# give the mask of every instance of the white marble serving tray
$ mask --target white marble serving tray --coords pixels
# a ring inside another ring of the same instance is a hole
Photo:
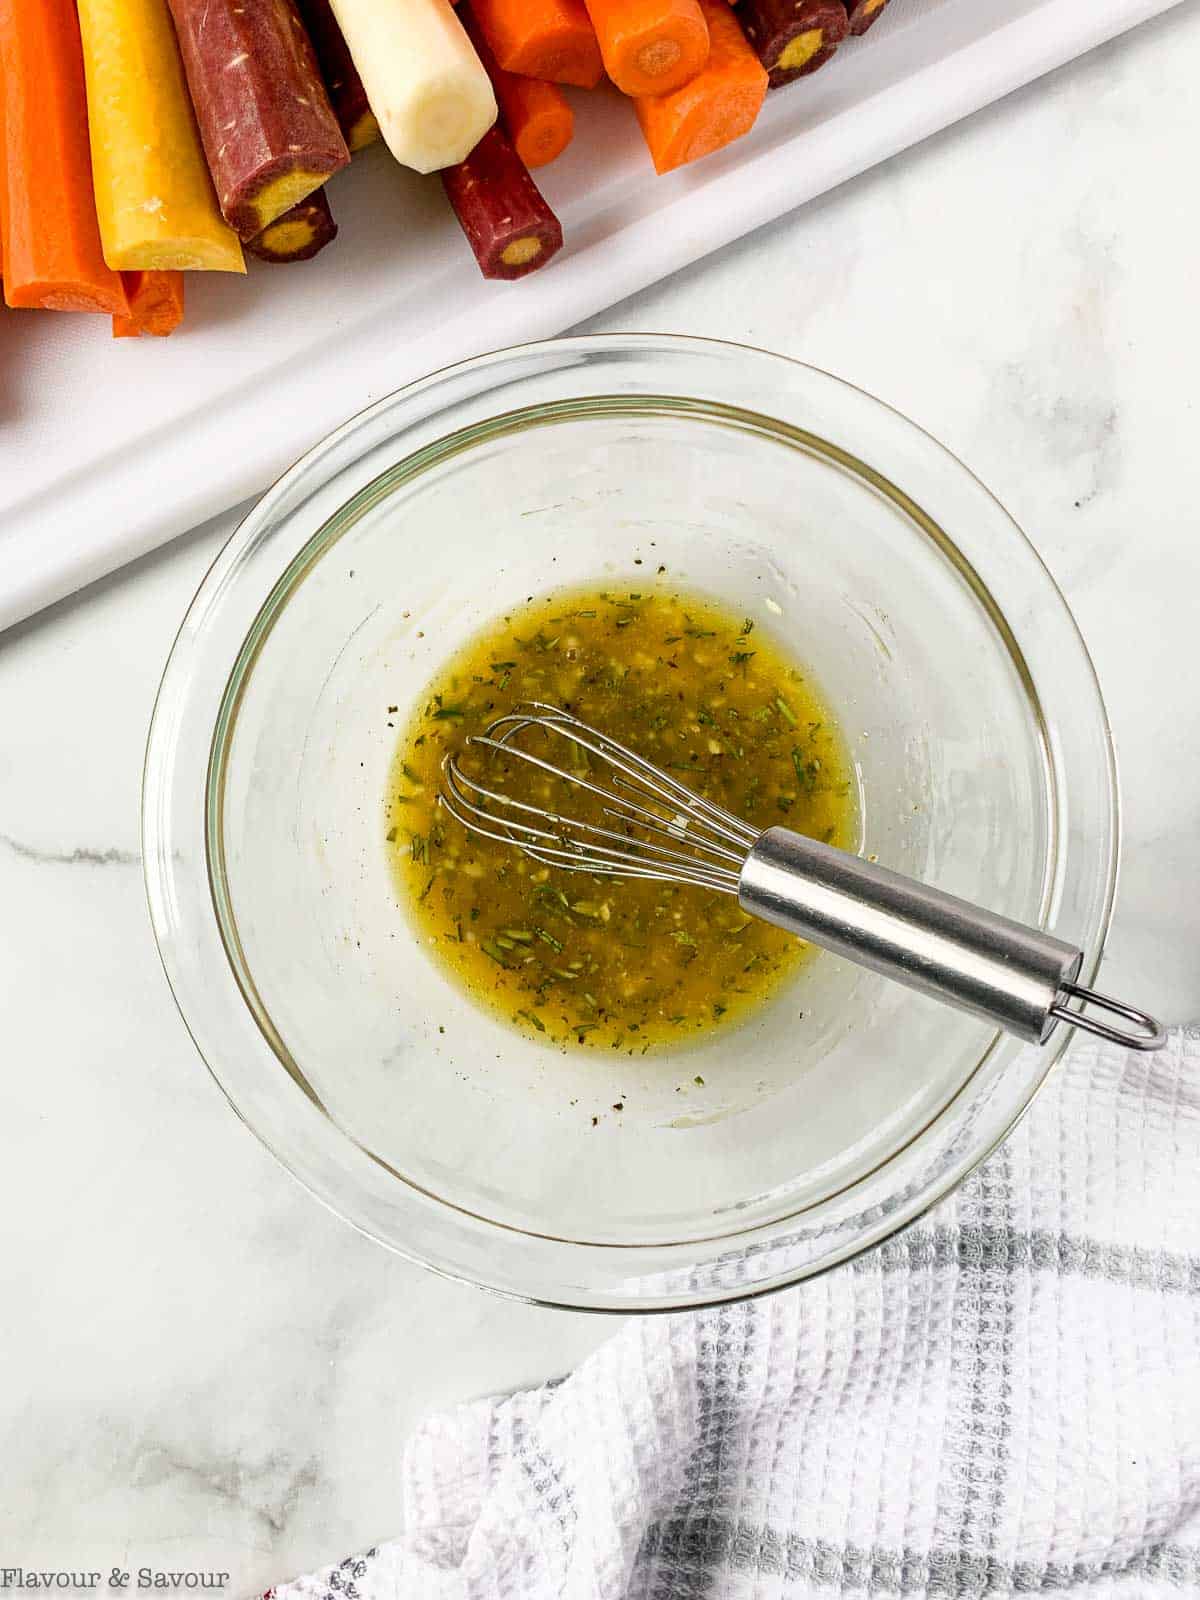
[[[107,318],[7,312],[0,316],[0,629],[261,489],[330,428],[399,385],[431,369],[484,350],[555,334],[1169,7],[1179,0],[896,0],[867,37],[847,43],[829,68],[770,98],[755,132],[727,151],[664,179],[655,177],[628,106],[615,91],[576,95],[577,133],[571,151],[538,179],[563,221],[569,246],[551,267],[513,286],[482,281],[434,178],[424,180],[396,166],[381,147],[367,152],[330,187],[341,236],[321,257],[302,267],[252,266],[248,280],[211,274],[190,277],[185,327],[168,341],[111,341]],[[797,301],[808,291],[798,270]]]

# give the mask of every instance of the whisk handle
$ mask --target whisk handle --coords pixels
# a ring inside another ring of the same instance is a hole
[[[1027,1041],[1043,1043],[1061,1020],[1139,1049],[1158,1049],[1166,1037],[1160,1025],[1145,1013],[1080,988],[1076,982],[1083,958],[1080,948],[853,855],[780,827],[763,833],[751,849],[740,874],[738,900],[745,911],[905,985],[981,1017]],[[1115,1028],[1069,1006],[1076,998],[1135,1023],[1136,1033]]]

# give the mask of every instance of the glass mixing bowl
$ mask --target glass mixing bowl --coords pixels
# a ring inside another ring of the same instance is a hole
[[[241,1117],[311,1191],[372,1237],[438,1271],[538,1303],[620,1311],[676,1309],[768,1290],[825,1269],[888,1237],[952,1188],[1010,1129],[1069,1040],[1065,1028],[1037,1049],[823,953],[752,1023],[682,1051],[649,1056],[555,1051],[510,1031],[457,990],[416,941],[396,897],[384,850],[384,783],[397,732],[434,669],[472,632],[518,601],[561,585],[688,584],[753,617],[809,665],[842,726],[858,769],[864,852],[895,868],[1080,944],[1088,982],[1098,966],[1114,889],[1118,827],[1114,766],[1105,714],[1089,658],[1060,593],[1013,521],[961,464],[899,414],[835,378],[760,351],[691,339],[634,335],[567,339],[494,354],[442,371],[374,405],[304,457],[260,501],[219,556],[189,610],[165,671],[150,734],[144,786],[144,859],[154,928],[174,995],[204,1058]]]

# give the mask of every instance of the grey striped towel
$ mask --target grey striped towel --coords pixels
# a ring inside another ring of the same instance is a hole
[[[1077,1043],[1013,1136],[949,1201],[897,1239],[820,1280],[751,1304],[631,1322],[564,1382],[432,1417],[409,1443],[403,1459],[405,1533],[399,1539],[271,1592],[281,1600],[684,1600],[794,1600],[795,1596],[973,1596],[1063,1590],[1103,1597],[1200,1594],[1200,1028],[1187,1029],[1149,1058]]]

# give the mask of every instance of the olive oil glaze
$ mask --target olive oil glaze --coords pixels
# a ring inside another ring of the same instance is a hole
[[[698,1040],[743,1020],[775,995],[815,951],[795,938],[747,916],[724,896],[683,885],[608,880],[538,865],[504,845],[468,833],[436,804],[442,760],[503,712],[533,697],[560,704],[679,775],[690,787],[763,829],[779,823],[849,850],[857,844],[858,818],[851,764],[841,734],[806,671],[768,635],[769,616],[734,616],[708,597],[663,584],[640,588],[578,589],[531,600],[481,631],[445,665],[421,696],[399,740],[388,783],[385,828],[397,888],[424,949],[475,1001],[527,1034],[560,1046],[610,1049],[636,1054]]]

